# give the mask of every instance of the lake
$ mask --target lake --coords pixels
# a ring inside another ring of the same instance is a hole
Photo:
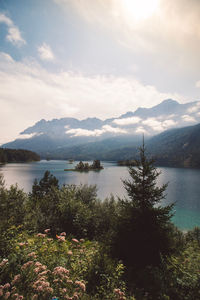
[[[73,168],[76,163],[69,164],[65,161],[58,161],[54,160],[50,161],[43,160],[39,162],[27,163],[12,163],[0,166],[0,172],[2,172],[7,186],[17,183],[19,187],[25,189],[23,190],[30,193],[34,178],[41,179],[45,171],[48,170],[58,179],[60,184],[96,184],[98,188],[98,197],[102,199],[110,196],[110,194],[121,197],[125,196],[126,192],[123,186],[122,179],[127,179],[129,176],[127,167],[119,167],[113,162],[102,162],[104,169],[98,172],[92,171],[84,173],[63,170],[67,168]],[[175,214],[172,220],[180,229],[184,230],[191,229],[195,226],[200,226],[200,169],[168,168],[159,168],[161,174],[158,179],[158,185],[168,182],[167,194],[166,198],[163,202],[163,204],[167,204],[175,202]]]

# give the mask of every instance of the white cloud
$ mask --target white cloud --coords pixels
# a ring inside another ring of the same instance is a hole
[[[189,115],[183,115],[182,117],[183,121],[188,122],[197,122],[195,118]]]
[[[142,123],[147,126],[151,127],[153,130],[158,131],[162,131],[163,129],[163,127],[162,122],[159,121],[154,118],[149,118],[145,120],[142,122]]]
[[[178,123],[173,120],[169,119],[167,120],[165,120],[162,124],[163,127],[168,128],[169,128],[174,126]]]
[[[195,86],[198,88],[200,88],[200,80],[196,82]]]
[[[5,15],[1,13],[0,14],[0,23],[3,23],[7,25],[8,27],[8,33],[6,37],[6,39],[10,42],[15,45],[20,46],[27,43],[26,42],[23,38],[22,39],[21,33],[18,28],[13,22],[12,20]]]
[[[153,8],[153,3],[157,2],[157,6],[153,12],[146,18],[138,18],[140,12],[141,0],[136,6],[135,1],[125,0],[53,0],[59,5],[69,10],[70,4],[74,10],[91,25],[95,27],[96,25],[105,30],[122,45],[138,53],[144,52],[154,54],[155,62],[159,60],[159,64],[163,64],[167,68],[171,67],[169,63],[173,57],[177,67],[181,70],[187,67],[189,70],[193,66],[200,65],[198,61],[200,46],[200,40],[199,21],[200,2],[196,0],[177,0],[171,1],[167,0],[149,1],[151,6],[147,2],[143,4],[143,13],[146,7]]]
[[[200,102],[197,103],[193,106],[188,109],[188,113],[195,113],[199,111],[200,109]]]
[[[120,128],[113,127],[109,125],[103,125],[101,129],[89,130],[84,129],[80,128],[72,129],[66,131],[66,134],[72,134],[72,136],[99,136],[106,133],[110,133],[123,134],[127,133],[127,131]]]
[[[142,124],[143,124],[150,127],[155,131],[162,131],[167,129],[171,127],[173,127],[178,123],[171,119],[168,119],[164,121],[159,121],[159,117],[157,118],[149,118],[143,121]]]
[[[44,60],[51,61],[55,59],[55,57],[50,46],[45,43],[42,44],[42,45],[38,47],[38,52],[41,59]]]
[[[144,85],[134,78],[130,78],[109,76],[85,76],[79,73],[65,72],[48,72],[44,69],[36,62],[27,60],[20,62],[16,62],[7,53],[0,53],[0,103],[1,107],[0,114],[0,118],[1,138],[0,143],[15,138],[17,134],[33,123],[43,118],[47,119],[66,117],[72,117],[81,118],[92,117],[107,118],[120,115],[129,111],[134,111],[138,106],[151,107],[161,102],[161,100],[169,98],[182,99],[182,97],[165,93],[161,93],[153,86]]]
[[[134,131],[138,134],[145,133],[147,134],[148,132],[141,126],[139,127]]]
[[[141,118],[137,117],[131,117],[127,118],[117,119],[113,120],[113,124],[114,123],[118,125],[124,126],[133,124],[137,124],[140,120],[141,122]]]
[[[36,136],[42,135],[44,133],[33,133],[29,134],[20,134],[15,138],[18,139],[29,139]]]

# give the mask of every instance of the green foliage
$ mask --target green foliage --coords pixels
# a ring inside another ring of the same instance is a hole
[[[172,206],[160,207],[160,201],[165,197],[164,194],[167,184],[160,187],[156,187],[156,181],[159,174],[153,164],[153,160],[148,160],[145,154],[145,148],[144,145],[140,149],[140,159],[134,163],[136,167],[129,167],[130,179],[123,181],[124,185],[130,199],[121,199],[120,202],[121,207],[120,214],[116,228],[115,238],[112,242],[112,248],[113,254],[124,262],[129,269],[138,270],[149,265],[159,265],[162,256],[169,255],[172,250],[172,245],[171,226],[170,219]]]
[[[20,149],[14,149],[0,148],[0,163],[18,162],[26,162],[35,161],[39,161],[40,159],[39,155],[34,152],[26,150]]]
[[[64,232],[57,236],[56,240],[48,237],[49,229],[46,229],[44,234],[40,233],[36,235],[29,235],[24,232],[16,236],[12,239],[13,247],[7,258],[0,261],[0,280],[2,284],[0,287],[0,293],[1,299],[10,299],[20,297],[19,299],[50,299],[54,296],[64,299],[108,299],[112,300],[117,299],[125,300],[125,284],[121,279],[124,267],[123,265],[114,263],[105,253],[102,255],[100,245],[96,242],[92,242],[74,239],[66,240]],[[94,281],[94,275],[100,279],[100,281]]]

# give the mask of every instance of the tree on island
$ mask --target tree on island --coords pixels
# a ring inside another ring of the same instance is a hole
[[[90,166],[88,163],[84,163],[81,161],[75,166],[75,170],[82,171],[96,170],[100,170],[104,168],[103,167],[100,162],[100,160],[94,160],[92,164]]]
[[[159,265],[163,257],[171,253],[173,246],[173,227],[170,221],[173,205],[162,207],[161,202],[165,197],[165,192],[168,184],[165,184],[160,187],[157,186],[157,179],[160,174],[154,166],[154,161],[146,157],[144,142],[143,145],[140,149],[140,159],[135,161],[135,167],[131,166],[128,168],[131,179],[123,180],[124,186],[127,192],[129,199],[119,199],[120,205],[121,205],[120,216],[116,225],[116,230],[114,239],[112,243],[112,249],[114,256],[120,259],[132,270],[138,270],[150,265]]]

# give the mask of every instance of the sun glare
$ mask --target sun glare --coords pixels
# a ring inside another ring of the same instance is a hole
[[[158,8],[158,4],[159,0],[121,0],[122,8],[123,9],[126,16],[134,21],[138,21],[143,20],[148,18],[155,13]]]

